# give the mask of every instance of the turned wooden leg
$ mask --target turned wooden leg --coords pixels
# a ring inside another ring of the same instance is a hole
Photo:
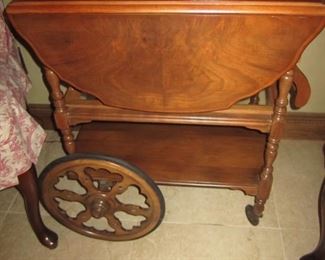
[[[57,234],[47,228],[44,224],[42,220],[40,215],[39,204],[39,192],[37,182],[36,171],[35,173],[34,165],[28,171],[18,177],[20,183],[16,187],[19,191],[24,199],[26,212],[30,223],[39,241],[45,246],[51,249],[56,248],[57,244],[58,238]]]
[[[52,71],[46,68],[45,71],[45,76],[50,86],[51,90],[51,97],[53,101],[55,107],[54,116],[56,124],[61,133],[63,141],[64,148],[66,152],[70,154],[75,152],[75,146],[74,139],[71,128],[69,124],[68,116],[68,112],[64,101],[64,97],[63,93],[60,88],[60,81],[56,74]]]
[[[256,225],[259,223],[259,219],[262,215],[264,210],[264,206],[270,194],[271,189],[273,180],[273,163],[277,155],[278,147],[279,143],[284,127],[284,117],[286,113],[286,108],[288,103],[288,99],[287,97],[293,81],[293,71],[288,71],[285,75],[281,77],[279,87],[279,95],[276,101],[276,105],[274,111],[270,133],[268,138],[267,145],[265,153],[265,165],[260,176],[254,207],[250,205],[246,206],[246,214],[248,219],[252,225]]]

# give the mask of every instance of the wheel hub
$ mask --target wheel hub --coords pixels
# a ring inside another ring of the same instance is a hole
[[[99,218],[103,217],[109,212],[112,207],[111,203],[108,202],[106,198],[104,198],[101,196],[93,196],[91,197],[90,198],[88,203],[87,203],[89,206],[91,215],[95,218]]]

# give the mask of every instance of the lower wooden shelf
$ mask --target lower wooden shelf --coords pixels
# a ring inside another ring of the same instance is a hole
[[[223,187],[242,190],[249,195],[255,195],[260,172],[264,163],[263,158],[266,140],[266,135],[253,130],[236,127],[228,127],[181,125],[153,124],[125,123],[91,123],[82,126],[76,142],[77,152],[87,152],[98,153],[120,158],[142,169],[159,184],[195,186],[216,187]]]

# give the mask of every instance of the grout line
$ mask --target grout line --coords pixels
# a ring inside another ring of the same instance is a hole
[[[4,214],[3,218],[1,218],[0,223],[0,232],[2,230],[3,224],[5,219],[7,215],[7,214],[5,211]],[[2,212],[0,212],[0,213],[4,213]]]
[[[187,223],[175,222],[166,222],[164,221],[160,224],[165,225],[187,225],[206,226],[212,226],[230,228],[239,228],[248,229],[253,228],[251,229],[266,230],[280,231],[287,230],[300,230],[313,231],[318,229],[316,228],[306,227],[302,228],[288,227],[289,228],[273,227],[262,226],[236,225],[227,224],[211,223],[207,223],[191,222]]]
[[[280,218],[278,210],[278,207],[276,201],[277,203],[277,195],[275,191],[275,188],[274,190],[273,195],[273,199],[275,211],[276,216],[280,231],[281,242],[282,248],[283,259],[287,260],[286,252],[285,247],[284,239],[283,234],[283,230],[284,230],[281,225]]]
[[[2,230],[3,224],[6,217],[6,213],[1,220],[0,223],[0,232]]]
[[[210,226],[234,228],[241,228],[250,229],[250,228],[262,230],[273,230],[278,231],[282,229],[279,227],[273,227],[261,226],[243,225],[222,224],[218,223],[207,223],[191,222],[187,223],[175,222],[169,222],[163,221],[162,224],[171,225],[189,225],[206,226]]]
[[[17,198],[19,192],[17,192],[13,197],[7,209],[4,214],[4,216],[1,222],[0,223],[0,231],[3,227],[3,224],[5,220],[10,212],[9,212],[11,207],[13,206]]]
[[[287,260],[288,259],[286,253],[285,245],[284,240],[283,229],[281,224],[277,201],[277,194],[274,183],[272,195],[273,195],[273,199],[275,211],[276,216],[278,224],[280,231],[281,243],[282,247],[282,251],[283,259]],[[283,147],[282,149],[286,150],[286,153],[288,157],[288,162],[292,168],[292,170],[296,172],[296,168],[294,163],[291,163],[294,161],[291,154],[290,149],[286,146],[281,146]],[[292,148],[292,144],[291,143],[290,148]]]
[[[281,230],[290,230],[288,231],[301,230],[311,231],[318,230],[319,232],[319,228],[313,227],[315,228],[307,227],[298,228],[290,227],[283,227],[285,228],[281,228]]]
[[[12,208],[16,201],[18,197],[19,193],[20,192],[17,192],[10,203],[7,209],[6,214],[10,213],[11,208]]]
[[[134,242],[132,242],[131,247],[132,247],[130,251],[129,249],[128,258],[126,259],[131,260],[135,258],[133,257],[135,253],[135,249]]]

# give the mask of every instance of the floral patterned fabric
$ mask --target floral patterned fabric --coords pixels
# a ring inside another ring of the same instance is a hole
[[[0,190],[18,184],[18,180],[17,176],[24,173],[31,167],[32,163],[36,163],[43,143],[45,138],[45,132],[33,119],[26,111],[25,97],[31,85],[21,66],[18,53],[13,38],[8,29],[4,21],[3,14],[3,5],[0,1]]]

